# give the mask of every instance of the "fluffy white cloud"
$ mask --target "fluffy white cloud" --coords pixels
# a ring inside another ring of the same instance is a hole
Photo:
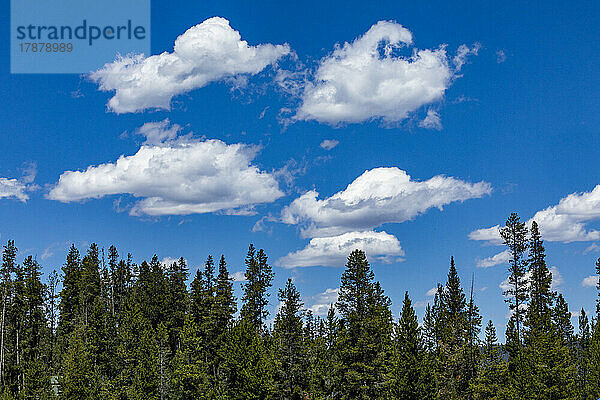
[[[451,177],[439,175],[425,181],[414,181],[405,171],[392,167],[390,168],[377,168],[366,171],[343,190],[324,200],[318,200],[318,191],[312,190],[296,199],[282,211],[282,222],[289,224],[301,224],[304,237],[331,236],[346,232],[368,230],[385,223],[400,223],[411,219],[434,207],[440,208],[452,202],[478,198],[491,193],[491,187],[487,182],[470,183]]]
[[[327,140],[323,140],[320,144],[320,147],[326,150],[330,150],[337,146],[339,143],[339,141],[338,140],[334,140],[326,139]]]
[[[427,113],[425,118],[421,121],[419,122],[419,126],[425,128],[425,129],[440,130],[442,129],[442,123],[439,115],[435,110],[431,109],[429,109]]]
[[[493,256],[482,259],[476,262],[477,266],[482,268],[486,268],[501,264],[507,263],[510,258],[510,252],[507,250],[499,253]]]
[[[28,188],[26,183],[21,180],[17,179],[12,179],[0,177],[0,198],[14,198],[19,200],[25,202],[29,199],[29,195],[27,193]]]
[[[332,304],[334,306],[338,299],[339,295],[339,288],[327,288],[325,291],[313,297],[313,303],[309,310],[311,310],[314,315],[321,316],[327,315],[327,314]]]
[[[502,245],[503,241],[500,235],[500,227],[501,226],[497,225],[492,227],[479,229],[470,233],[469,236],[470,240],[485,241],[492,243],[490,244]]]
[[[431,289],[427,291],[426,295],[429,297],[433,297],[437,293],[438,289],[437,287],[435,287],[431,288]]]
[[[280,45],[264,44],[252,46],[242,39],[239,32],[231,28],[228,20],[220,17],[214,17],[190,28],[176,39],[173,51],[147,57],[143,54],[120,57],[89,76],[97,83],[102,91],[116,91],[108,103],[108,108],[117,113],[122,113],[142,111],[149,108],[170,109],[171,99],[175,96],[207,85],[212,82],[235,77],[244,74],[256,74],[285,55],[291,53],[288,45]]]
[[[600,231],[588,228],[586,224],[592,221],[600,220],[600,185],[597,185],[591,192],[573,193],[560,200],[558,204],[537,212],[531,219],[527,221],[527,225],[531,226],[532,221],[536,221],[545,241],[565,242],[588,241],[600,240]],[[503,243],[499,233],[500,225],[477,230],[469,234],[470,239],[487,241],[494,244]]]
[[[354,123],[376,118],[382,118],[388,122],[402,121],[412,112],[422,106],[442,99],[455,74],[449,63],[444,45],[436,49],[412,49],[412,55],[406,57],[399,54],[402,49],[411,46],[413,42],[412,33],[400,24],[390,21],[379,21],[362,36],[349,43],[338,45],[332,53],[321,60],[312,80],[305,84],[301,97],[302,102],[294,118],[298,120],[315,120],[333,125],[343,122]],[[462,66],[467,55],[476,53],[461,45],[462,50],[467,49],[467,54],[459,53]]]
[[[133,155],[121,155],[116,162],[90,166],[84,171],[66,171],[60,177],[58,182],[50,191],[48,197],[54,200],[69,202],[118,194],[130,194],[140,199],[130,211],[131,215],[180,215],[220,211],[225,213],[236,214],[249,214],[255,204],[271,202],[283,196],[273,175],[262,171],[251,163],[260,148],[243,144],[227,144],[219,140],[195,140],[188,135],[174,139],[167,133],[162,138],[172,138],[156,145],[145,144]]]
[[[304,249],[290,253],[276,261],[275,265],[287,268],[314,266],[343,266],[348,256],[352,251],[357,249],[365,251],[368,257],[375,260],[383,262],[391,262],[400,258],[404,253],[398,240],[396,237],[385,232],[364,231],[362,232],[348,232],[337,236],[313,238]]]
[[[593,275],[587,277],[582,280],[581,285],[584,287],[595,287],[598,285],[599,281],[599,276],[597,275]]]

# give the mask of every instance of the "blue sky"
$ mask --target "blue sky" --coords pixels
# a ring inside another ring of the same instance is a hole
[[[185,256],[193,270],[209,255],[226,254],[232,272],[241,271],[249,242],[265,249],[276,269],[275,288],[293,276],[309,308],[332,300],[344,263],[324,250],[354,244],[365,246],[379,280],[399,312],[402,293],[407,289],[422,313],[430,289],[445,279],[450,255],[454,255],[465,286],[474,273],[477,301],[485,317],[504,327],[507,310],[499,285],[507,277],[506,264],[484,260],[502,252],[493,230],[479,231],[503,223],[510,212],[517,211],[525,221],[536,215],[547,241],[548,262],[560,276],[557,289],[564,294],[572,310],[592,309],[596,291],[589,285],[600,250],[600,187],[599,140],[598,5],[591,2],[569,4],[562,2],[487,4],[483,2],[378,2],[377,6],[359,2],[301,4],[221,2],[220,6],[192,3],[152,2],[152,55],[170,52],[168,61],[183,69],[186,80],[166,69],[126,70],[119,61],[99,68],[91,75],[60,74],[10,75],[8,46],[1,46],[0,173],[0,233],[2,241],[14,239],[23,254],[36,254],[46,272],[61,266],[69,244],[117,244],[122,253],[132,252],[136,260]],[[166,60],[147,55],[138,61],[151,68]],[[137,77],[137,86],[115,78],[118,73]],[[9,21],[7,3],[2,6],[2,20]],[[196,58],[198,45],[207,51]]]

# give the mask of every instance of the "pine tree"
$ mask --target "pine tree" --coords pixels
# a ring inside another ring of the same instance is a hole
[[[170,363],[171,359],[170,354],[171,352],[169,340],[169,331],[165,323],[161,322],[156,330],[157,352],[157,357],[158,389],[158,393],[160,400],[165,400],[167,397],[169,392],[170,370]],[[171,327],[174,331],[177,328]],[[179,336],[181,332],[177,332]]]
[[[526,323],[529,329],[533,331],[541,331],[548,330],[550,326],[550,320],[551,310],[556,294],[551,291],[552,274],[547,268],[545,260],[546,255],[545,251],[537,223],[533,220],[530,233],[528,266],[531,273],[530,284],[530,301],[526,316]]]
[[[100,267],[99,251],[96,244],[92,244],[88,250],[86,255],[82,260],[81,265],[80,296],[80,300],[82,319],[83,323],[87,325],[96,301],[102,292],[101,284]]]
[[[480,314],[478,306],[474,303],[474,277],[471,281],[470,297],[467,305],[466,324],[466,338],[464,346],[464,356],[466,365],[465,378],[467,382],[465,386],[470,386],[477,375],[477,369],[480,359],[480,342],[479,335],[481,331],[481,324],[482,318]]]
[[[211,386],[208,365],[204,362],[203,351],[203,347],[199,332],[199,328],[195,321],[188,315],[185,320],[183,329],[181,335],[181,345],[176,354],[172,362],[172,371],[170,385],[170,398],[177,400],[181,400],[201,398],[220,398],[212,395],[224,392],[223,391],[222,383],[215,392],[211,392]],[[216,382],[221,383],[222,379]]]
[[[191,305],[191,315],[199,329],[200,340],[202,344],[202,351],[204,362],[208,363],[215,359],[216,351],[214,344],[215,340],[214,333],[215,332],[213,322],[211,318],[215,303],[214,264],[213,258],[209,255],[205,263],[203,271],[198,270],[194,279],[191,285]]]
[[[13,241],[9,240],[3,249],[2,262],[0,273],[2,296],[2,308],[0,320],[0,386],[3,390],[5,383],[6,361],[6,348],[8,336],[7,333],[7,327],[8,313],[11,307],[10,299],[12,290],[12,279],[11,275],[15,269],[17,249]]]
[[[308,388],[306,372],[307,368],[307,355],[303,333],[303,325],[301,311],[303,304],[300,299],[300,295],[290,278],[284,288],[279,290],[278,298],[282,305],[275,319],[273,336],[274,336],[277,366],[277,379],[278,393],[282,399],[303,399]]]
[[[101,399],[100,383],[100,379],[93,361],[86,337],[88,330],[83,324],[76,325],[69,337],[69,341],[66,352],[64,356],[62,374],[60,378],[60,385],[62,393],[62,397],[66,399],[81,399],[92,400]]]
[[[522,394],[527,392],[526,388],[529,383],[526,379],[526,372],[524,366],[522,353],[521,351],[522,347],[516,326],[516,317],[513,312],[510,317],[506,327],[505,339],[505,349],[508,356],[506,375],[506,392],[515,398],[519,398]]]
[[[62,289],[60,293],[60,300],[59,305],[60,317],[57,328],[59,340],[58,342],[60,354],[66,352],[67,343],[69,334],[74,330],[80,316],[81,283],[82,273],[79,250],[73,245],[71,245],[64,266],[62,267],[63,275]]]
[[[114,313],[118,321],[121,316],[121,312],[129,296],[132,285],[133,274],[132,270],[131,255],[130,253],[127,260],[120,260],[118,263],[112,279],[113,285],[113,295]]]
[[[335,314],[335,308],[331,305],[325,320],[319,319],[319,327],[316,335],[312,340],[305,334],[304,342],[307,349],[308,372],[307,370],[309,389],[309,394],[310,398],[321,399],[339,392],[337,388],[338,383],[334,371],[334,366],[337,361],[337,356],[334,346],[336,342],[338,329],[338,320]]]
[[[440,292],[440,319],[441,323],[438,356],[440,372],[438,377],[441,396],[448,399],[460,398],[468,390],[469,380],[469,368],[465,348],[468,344],[466,297],[462,288],[453,257],[452,257],[445,287]]]
[[[509,307],[514,313],[516,340],[518,347],[520,347],[523,326],[522,321],[523,305],[526,304],[528,291],[525,279],[525,274],[527,265],[527,261],[524,256],[528,246],[526,238],[528,230],[524,223],[520,221],[520,219],[516,213],[512,213],[507,219],[505,227],[500,229],[500,234],[510,253],[509,266],[509,282],[512,288],[503,293],[508,297]]]
[[[582,307],[579,318],[579,331],[577,337],[576,357],[577,371],[577,380],[576,384],[577,390],[577,397],[585,399],[586,395],[586,388],[588,384],[589,366],[589,358],[588,358],[590,346],[591,336],[589,321],[585,311]]]
[[[46,287],[42,284],[40,266],[32,257],[28,256],[23,263],[25,278],[24,308],[25,312],[23,327],[21,370],[23,375],[23,382],[21,394],[24,398],[47,398],[50,390],[50,378],[47,366],[50,360],[49,336],[48,322],[45,314],[44,305],[46,294]]]
[[[342,318],[337,344],[339,355],[338,374],[340,381],[342,399],[381,399],[387,390],[386,385],[386,360],[390,352],[392,324],[389,299],[384,295],[379,283],[374,282],[374,275],[363,251],[355,250],[349,256],[344,273],[342,274],[337,307]]]
[[[27,310],[26,293],[26,277],[24,265],[16,264],[14,266],[13,294],[11,307],[8,314],[8,325],[10,329],[8,333],[10,343],[6,344],[9,349],[9,358],[7,368],[7,375],[9,375],[7,384],[11,387],[11,390],[15,393],[22,391],[24,386],[24,369],[22,368],[23,358],[23,339],[25,327]]]
[[[116,278],[119,260],[119,255],[117,250],[115,246],[111,245],[109,248],[108,263],[108,279],[110,310],[112,317],[115,318],[116,316]]]
[[[224,256],[222,255],[219,262],[218,273],[215,286],[215,294],[209,317],[210,323],[210,333],[209,331],[211,357],[210,364],[213,382],[221,382],[224,378],[221,369],[221,365],[223,361],[219,356],[219,349],[225,345],[228,331],[231,326],[236,309],[236,301],[234,296],[233,281],[229,274]]]
[[[175,354],[176,350],[180,347],[180,336],[184,323],[186,314],[188,310],[188,296],[186,284],[188,277],[188,271],[185,259],[182,256],[178,261],[171,264],[167,270],[167,284],[168,286],[166,299],[167,313],[167,319],[165,328],[168,332],[170,354]]]
[[[257,253],[252,243],[249,248],[245,262],[246,266],[245,277],[247,281],[244,285],[244,294],[242,299],[244,303],[241,310],[241,317],[251,323],[259,330],[263,330],[263,322],[268,316],[268,311],[266,307],[268,304],[268,289],[272,286],[272,282],[274,275],[271,267],[267,262],[267,257],[261,248]]]
[[[50,274],[48,280],[48,284],[47,303],[46,310],[49,321],[50,337],[50,358],[49,363],[50,371],[54,374],[57,363],[56,359],[58,356],[56,346],[57,328],[58,312],[56,300],[59,298],[57,291],[57,287],[60,279],[56,270],[53,270]]]
[[[596,302],[596,316],[595,321],[593,324],[589,350],[588,354],[589,360],[589,373],[586,388],[587,399],[596,399],[600,397],[600,279],[597,284],[598,298]],[[600,275],[600,257],[596,263],[596,272],[599,277]]]
[[[124,306],[122,319],[118,329],[118,338],[117,359],[119,363],[118,369],[119,373],[114,384],[116,393],[120,393],[123,398],[130,399],[158,399],[160,383],[159,368],[159,347],[156,332],[153,328],[146,309],[150,305],[139,302],[138,298],[144,298],[138,293],[132,296]],[[136,291],[140,290],[142,283],[136,282]],[[149,269],[147,262],[144,267],[140,266],[140,270]],[[141,272],[140,277],[149,272]]]
[[[236,301],[234,295],[233,284],[233,280],[229,274],[224,256],[222,255],[220,259],[216,284],[215,305],[212,320],[213,321],[217,331],[223,333],[226,331],[230,324],[236,311]]]
[[[491,320],[486,324],[485,333],[485,339],[483,345],[482,363],[477,376],[471,387],[471,391],[474,399],[481,400],[486,400],[499,399],[503,398],[502,394],[506,392],[507,388],[506,379],[506,363],[503,361],[501,349],[497,341],[496,330]],[[504,398],[510,398],[509,395]]]
[[[420,329],[415,312],[407,291],[405,294],[401,315],[396,328],[396,333],[394,343],[394,352],[391,370],[390,382],[390,397],[400,400],[424,399],[433,399],[432,378],[429,374],[429,370],[424,362],[425,358]]]
[[[527,328],[523,335],[524,339],[524,344],[521,367],[526,377],[527,385],[520,385],[522,396],[527,395],[542,399],[549,397],[556,398],[557,394],[570,386],[571,382],[565,372],[571,368],[570,351],[566,344],[572,342],[572,326],[567,338],[560,333],[562,329],[557,327],[557,321],[553,320],[554,304],[556,299],[556,310],[560,310],[560,323],[568,331],[565,324],[570,325],[570,315],[567,308],[566,323],[564,314],[566,303],[561,295],[557,301],[556,293],[551,290],[552,275],[546,266],[545,257],[545,251],[537,223],[533,221],[530,232],[528,265],[531,277],[529,281],[530,293],[530,301],[525,315],[524,324]]]
[[[556,301],[556,304],[552,313],[553,320],[557,330],[560,336],[569,347],[572,345],[573,339],[574,329],[571,323],[571,314],[568,308],[568,305],[562,294],[559,294]]]
[[[156,329],[161,321],[165,320],[167,311],[166,302],[166,298],[168,291],[167,281],[164,269],[157,256],[158,255],[154,255],[150,263],[142,262],[139,267],[139,275],[133,291],[133,295],[134,301],[141,305],[146,318],[150,323],[152,328]]]
[[[235,323],[229,331],[227,340],[224,347],[219,349],[220,357],[223,361],[222,369],[225,377],[224,382],[226,396],[221,397],[232,400],[263,399],[271,399],[276,392],[274,379],[275,371],[272,357],[262,338],[259,334],[254,323],[242,318]]]

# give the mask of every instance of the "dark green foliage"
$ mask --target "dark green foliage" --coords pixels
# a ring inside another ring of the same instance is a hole
[[[272,286],[272,282],[274,275],[271,267],[267,262],[267,256],[261,248],[257,253],[253,245],[250,245],[245,262],[246,266],[245,276],[248,282],[244,284],[244,295],[242,299],[244,303],[241,310],[241,316],[260,330],[263,329],[263,321],[267,318],[268,314],[266,307],[268,303],[268,289]]]
[[[429,367],[421,335],[421,330],[418,324],[417,318],[410,299],[406,291],[401,315],[397,325],[394,341],[394,352],[392,357],[390,377],[390,397],[401,400],[422,399],[434,399],[434,389],[432,371]]]
[[[93,356],[87,343],[88,328],[81,324],[76,326],[69,336],[67,351],[64,355],[62,373],[60,383],[62,398],[69,399],[101,399],[100,384],[100,380],[98,372],[93,360]]]
[[[588,364],[587,364],[589,373],[586,382],[586,390],[585,388],[586,399],[596,399],[600,397],[600,279],[597,286],[599,299],[597,300],[596,309],[596,317],[593,325],[588,354]],[[600,277],[600,257],[596,263],[596,272]]]
[[[386,376],[387,362],[391,348],[392,320],[390,309],[390,301],[384,294],[379,282],[374,282],[374,275],[363,251],[355,250],[349,256],[344,273],[342,275],[337,306],[341,316],[340,327],[336,344],[339,361],[336,366],[342,399],[378,399],[383,398],[387,390],[387,380]]]
[[[264,340],[257,331],[255,325],[243,318],[235,322],[230,331],[225,345],[220,350],[220,357],[223,361],[222,368],[225,378],[223,382],[225,387],[225,398],[235,400],[260,399],[271,399],[275,394],[275,369],[274,361]]]
[[[299,400],[303,398],[308,388],[306,371],[308,367],[307,353],[303,333],[303,325],[301,312],[303,305],[300,299],[300,295],[290,278],[285,287],[279,290],[279,300],[282,304],[275,320],[273,335],[277,368],[278,394],[283,399],[295,399]]]
[[[58,333],[60,338],[66,338],[74,329],[77,324],[80,310],[81,277],[82,273],[80,259],[80,253],[72,244],[67,256],[66,262],[62,268],[63,273],[62,290],[60,294],[60,301],[59,305],[60,313],[60,318],[58,326]],[[66,345],[63,341],[61,344],[61,350],[65,349]]]
[[[321,307],[306,311],[292,279],[278,292],[280,305],[271,331],[266,325],[273,272],[263,251],[250,246],[245,262],[247,282],[243,285],[243,304],[238,317],[233,283],[222,255],[216,268],[211,256],[196,273],[188,291],[187,262],[182,258],[170,265],[162,265],[156,255],[148,262],[133,264],[131,254],[123,261],[113,245],[106,254],[93,243],[82,258],[72,245],[63,268],[62,290],[56,273],[50,274],[46,285],[42,280],[41,267],[33,257],[26,257],[18,264],[15,244],[10,240],[4,247],[0,276],[2,307],[0,345],[0,399],[78,399],[154,399],[158,400],[209,399],[259,400],[294,399],[381,399],[458,400],[483,399],[596,400],[600,395],[600,324],[597,315],[590,320],[582,308],[577,335],[573,328],[566,298],[551,289],[552,276],[546,265],[546,255],[538,225],[533,221],[528,239],[525,225],[513,213],[500,233],[511,253],[508,297],[510,302],[505,345],[499,344],[492,321],[487,324],[481,341],[481,315],[474,296],[474,276],[466,296],[453,257],[444,286],[439,284],[432,303],[425,308],[421,327],[407,292],[397,324],[393,322],[390,303],[362,251],[352,251],[342,275],[337,304],[332,304],[326,317],[320,314]],[[600,259],[595,268],[600,275]]]
[[[485,332],[485,336],[480,367],[476,379],[472,382],[471,390],[474,399],[482,400],[487,399],[487,400],[507,398],[506,394],[508,387],[506,365],[502,358],[502,352],[497,340],[496,330],[491,320],[486,324]]]
[[[215,305],[212,312],[212,320],[218,334],[222,334],[226,331],[230,324],[236,311],[236,300],[233,293],[233,280],[229,274],[224,256],[221,256],[218,272],[215,297]]]
[[[186,314],[188,310],[188,297],[186,283],[188,276],[188,271],[185,259],[182,256],[178,261],[171,264],[167,270],[167,292],[166,296],[167,318],[163,327],[168,333],[169,353],[174,354],[181,344],[181,333],[184,323]]]
[[[436,360],[438,388],[438,397],[453,399],[461,398],[469,391],[469,387],[476,374],[478,358],[478,337],[481,320],[478,310],[471,295],[468,306],[453,257],[450,261],[450,265],[446,285],[438,288],[439,300],[434,306],[436,310],[436,320],[434,326],[436,341]]]
[[[528,230],[523,221],[522,223],[516,213],[512,213],[508,218],[506,222],[506,226],[500,230],[500,234],[510,253],[509,266],[509,282],[512,287],[504,293],[508,298],[509,305],[514,314],[516,340],[516,344],[520,347],[523,326],[522,305],[526,303],[528,297],[528,293],[525,276],[527,265],[527,260],[525,257],[525,253],[528,248],[527,235]]]

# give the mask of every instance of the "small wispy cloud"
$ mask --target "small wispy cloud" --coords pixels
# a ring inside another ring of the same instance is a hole
[[[583,253],[585,255],[591,252],[598,252],[600,251],[600,247],[597,243],[593,243],[585,249]]]
[[[506,61],[507,57],[505,51],[502,49],[496,51],[496,62],[499,63],[503,63]]]
[[[334,140],[326,139],[327,140],[323,140],[320,144],[320,147],[326,150],[330,150],[336,147],[339,143],[339,141],[338,140]]]
[[[432,109],[428,109],[426,116],[423,120],[419,122],[419,126],[426,129],[437,130],[441,130],[443,126],[442,125],[441,119],[438,113]]]

